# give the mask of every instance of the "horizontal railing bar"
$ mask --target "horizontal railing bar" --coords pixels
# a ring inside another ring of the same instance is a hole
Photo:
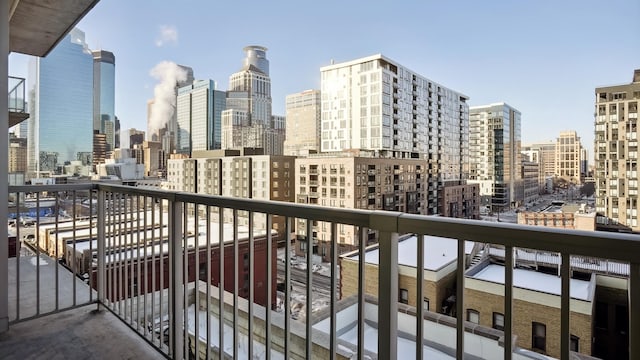
[[[253,211],[259,213],[268,213],[274,215],[296,217],[302,217],[306,219],[319,220],[329,222],[336,221],[345,224],[360,226],[364,226],[369,224],[369,217],[373,212],[368,210],[350,209],[344,209],[287,202],[237,198],[221,196],[184,193],[176,193],[176,199],[180,201],[191,202],[213,206],[220,206],[245,211]]]
[[[43,185],[12,185],[7,188],[9,193],[21,192],[30,193],[37,192],[41,192],[45,191],[50,192],[71,191],[76,190],[91,190],[95,189],[95,185],[92,183],[80,183],[76,184],[65,184]]]
[[[531,248],[538,250],[596,257],[604,257],[611,260],[628,261],[634,260],[640,252],[640,239],[638,235],[550,228],[527,225],[496,223],[483,221],[429,216],[408,214],[400,214],[398,218],[397,229],[405,233],[422,233],[427,235],[447,237],[514,247]]]

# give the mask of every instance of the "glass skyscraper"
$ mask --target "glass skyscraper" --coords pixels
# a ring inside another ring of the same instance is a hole
[[[40,176],[41,172],[61,173],[66,162],[80,160],[85,168],[90,168],[92,160],[93,132],[93,57],[85,41],[84,32],[74,28],[45,58],[33,58],[29,66],[29,104],[30,108],[28,154],[28,167],[29,177]]]
[[[226,105],[226,93],[223,91],[215,90],[215,83],[211,80],[196,81],[192,84],[182,87],[178,91],[176,116],[177,114],[177,140],[176,149],[177,153],[190,154],[194,151],[221,149],[221,115]]]
[[[115,129],[112,128],[115,126],[115,57],[112,52],[101,50],[92,51],[93,58],[93,130],[103,134],[107,134],[107,142],[109,150],[113,150],[115,146]]]

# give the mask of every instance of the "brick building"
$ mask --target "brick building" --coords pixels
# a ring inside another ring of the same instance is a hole
[[[448,312],[447,299],[454,294],[456,270],[457,246],[457,240],[432,236],[424,236],[424,281],[423,285],[424,293],[423,305],[426,310],[437,312]],[[417,259],[417,236],[408,236],[399,240],[398,246],[399,282],[399,302],[412,306],[416,305],[417,295],[416,273]],[[358,293],[358,252],[354,251],[341,256],[340,263],[341,298],[345,298]],[[374,296],[378,296],[378,266],[379,252],[378,245],[373,245],[367,249],[365,256],[365,293]],[[472,243],[468,243],[467,253],[471,252]]]

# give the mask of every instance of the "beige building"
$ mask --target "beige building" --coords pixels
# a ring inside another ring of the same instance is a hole
[[[432,236],[424,236],[424,276],[423,289],[424,297],[422,303],[424,310],[441,313],[449,312],[450,308],[443,308],[447,304],[445,300],[454,294],[456,270],[457,240]],[[416,283],[417,273],[417,237],[413,235],[400,239],[398,243],[398,259],[399,271],[398,288],[399,302],[415,307],[417,298],[417,287]],[[358,252],[354,251],[340,256],[340,264],[341,298],[345,298],[358,293],[358,269],[359,263]],[[365,256],[365,293],[377,297],[378,293],[378,268],[379,250],[377,244],[367,248]],[[471,251],[472,243],[468,243],[467,254]]]
[[[311,153],[318,153],[320,150],[321,98],[319,90],[307,90],[299,93],[288,95],[286,98],[286,119],[288,120],[286,124],[286,139],[284,143],[284,155],[305,156]]]
[[[427,210],[425,197],[427,182],[426,171],[427,161],[415,159],[400,159],[357,156],[365,153],[354,154],[342,153],[332,155],[326,154],[295,159],[296,178],[295,182],[296,202],[332,207],[395,211],[419,214],[425,214]],[[330,243],[331,235],[329,223],[319,222],[314,228],[314,254],[327,257],[330,253]],[[338,243],[342,252],[354,249],[357,244],[357,235],[354,227],[346,225],[338,225]],[[297,225],[297,239],[296,250],[303,253],[306,248],[306,229],[303,219]]]
[[[248,156],[227,156],[168,160],[167,180],[163,187],[169,190],[193,192],[203,194],[290,202],[294,202],[294,157],[269,155],[252,155]],[[273,229],[278,231],[278,239],[285,239],[284,219],[274,215],[273,220]],[[254,226],[258,229],[265,229],[267,218],[262,214],[255,214],[254,219]],[[244,213],[239,213],[239,219],[240,225],[248,225],[248,217]],[[225,213],[225,221],[233,222],[233,214]]]
[[[582,184],[582,176],[581,172],[583,149],[580,139],[575,131],[562,131],[557,139],[555,155],[556,156],[555,167],[555,175],[573,184]]]
[[[555,167],[556,156],[556,142],[552,141],[547,142],[531,144],[523,147],[523,153],[527,154],[532,162],[536,162],[539,164],[542,175],[543,178],[555,176],[556,166]]]
[[[596,210],[615,223],[623,225],[634,231],[640,231],[640,224],[638,220],[639,197],[638,190],[638,106],[640,100],[640,69],[635,69],[632,83],[595,88],[595,150]]]
[[[25,173],[27,169],[27,139],[23,138],[15,137],[12,132],[9,135],[9,154],[8,173]]]
[[[162,147],[162,143],[157,141],[144,141],[142,144],[143,162],[145,166],[145,175],[151,177],[155,177],[160,176],[165,174],[166,168],[166,154]]]
[[[513,272],[513,333],[519,347],[528,349],[558,358],[560,354],[560,320],[561,315],[560,300],[561,277],[525,269],[515,268]],[[504,266],[485,262],[467,271],[465,278],[465,319],[470,322],[500,330],[504,330]],[[596,281],[596,275],[592,274],[589,280],[570,279],[570,318],[571,350],[591,355],[592,327]]]

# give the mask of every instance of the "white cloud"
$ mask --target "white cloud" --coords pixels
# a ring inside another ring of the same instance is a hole
[[[175,26],[169,25],[160,25],[160,31],[156,39],[155,43],[157,47],[161,47],[165,45],[172,44],[174,45],[177,44],[178,38],[178,32]]]

